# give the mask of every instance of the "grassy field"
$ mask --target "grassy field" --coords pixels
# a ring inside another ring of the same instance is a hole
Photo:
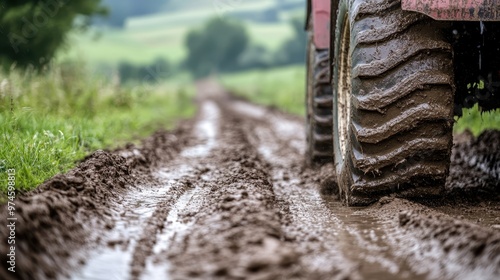
[[[294,66],[262,71],[251,71],[234,74],[224,75],[220,78],[222,84],[232,92],[260,104],[275,106],[287,112],[300,115],[304,115],[305,68],[301,66]],[[476,136],[486,129],[500,129],[500,111],[481,113],[477,107],[464,111],[463,117],[458,119],[454,127],[454,131],[458,133],[468,129]]]
[[[224,75],[220,77],[220,81],[224,86],[235,94],[246,98],[260,104],[266,105],[275,106],[287,112],[300,115],[305,115],[304,107],[305,73],[305,67],[301,66],[289,66],[285,67],[262,71],[251,71]]]
[[[158,128],[165,128],[173,125],[177,119],[190,116],[195,112],[191,100],[194,92],[193,88],[180,88],[179,86],[167,84],[121,87],[114,81],[107,81],[87,75],[85,70],[77,67],[56,68],[40,76],[35,76],[27,72],[19,72],[15,71],[10,74],[0,74],[0,144],[0,170],[0,181],[5,183],[7,174],[3,171],[7,168],[14,168],[17,174],[16,182],[18,190],[28,191],[54,175],[72,168],[77,160],[97,149],[110,148],[147,136]],[[7,184],[2,184],[0,190],[5,192]]]
[[[159,57],[165,58],[174,63],[179,63],[186,57],[186,51],[184,47],[184,39],[187,32],[192,29],[199,28],[209,19],[215,17],[224,17],[229,19],[228,14],[234,12],[244,12],[259,11],[274,5],[275,1],[264,0],[248,1],[197,1],[172,1],[166,11],[161,13],[127,19],[125,29],[103,28],[93,28],[84,34],[73,34],[70,39],[68,48],[59,54],[58,58],[60,61],[77,59],[83,57],[89,66],[110,65],[116,65],[122,61],[128,61],[137,64],[147,64]],[[299,14],[298,12],[283,12],[280,16],[280,21],[273,23],[263,23],[247,22],[248,31],[251,37],[251,43],[259,44],[271,50],[275,50],[287,39],[292,36],[292,30],[288,22],[290,16]]]
[[[83,58],[90,67],[96,67],[100,65],[116,66],[119,62],[126,61],[139,65],[147,64],[152,62],[157,58],[165,58],[172,62],[177,63],[181,61],[185,56],[185,50],[183,46],[174,41],[163,44],[159,41],[156,45],[154,42],[155,38],[150,41],[139,38],[135,38],[125,30],[124,31],[112,29],[103,29],[98,31],[92,29],[90,33],[74,35],[70,36],[70,46],[65,52],[61,52],[58,58],[59,61],[76,60]]]

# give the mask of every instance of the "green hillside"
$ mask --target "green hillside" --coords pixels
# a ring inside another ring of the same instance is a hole
[[[290,0],[257,0],[253,1],[229,0],[210,1],[202,0],[194,0],[188,1],[172,0],[162,12],[141,17],[127,18],[124,29],[94,27],[84,34],[76,34],[71,37],[69,48],[58,57],[62,60],[67,59],[83,59],[91,66],[106,64],[115,65],[122,61],[127,61],[139,64],[148,63],[158,57],[163,57],[174,63],[178,63],[183,60],[186,54],[184,47],[184,37],[187,31],[199,27],[210,18],[217,17],[229,18],[240,17],[247,23],[247,27],[253,43],[262,45],[271,50],[275,50],[285,40],[293,34],[288,22],[290,15],[303,14],[302,1]],[[278,19],[273,22],[259,22],[246,19],[269,9],[274,9],[278,11]],[[291,5],[293,9],[279,9],[283,3]]]

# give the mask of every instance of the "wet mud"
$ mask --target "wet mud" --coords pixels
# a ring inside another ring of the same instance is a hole
[[[480,193],[492,195],[498,195],[500,191],[500,131],[494,130],[487,130],[476,138],[468,131],[456,136],[451,160],[450,175],[447,180],[446,189],[450,192],[457,192],[457,193],[469,191],[473,193]]]
[[[159,131],[138,145],[130,145],[114,151],[98,151],[86,158],[74,170],[48,180],[35,191],[24,195],[16,201],[16,273],[0,269],[0,279],[445,279],[498,279],[500,275],[500,149],[500,131],[487,131],[477,138],[467,133],[455,136],[451,167],[444,197],[414,201],[388,196],[366,208],[346,208],[339,199],[332,165],[314,168],[306,166],[304,159],[305,145],[304,121],[297,117],[231,97],[213,82],[199,83],[199,112],[194,119],[181,123],[175,131]],[[6,242],[0,242],[0,260],[4,265],[8,260]],[[8,228],[0,227],[2,241],[9,235]],[[0,210],[0,219],[7,220],[7,210],[3,206]]]

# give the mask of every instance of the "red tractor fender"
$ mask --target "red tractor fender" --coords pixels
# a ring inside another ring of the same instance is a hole
[[[427,15],[436,20],[470,21],[500,21],[500,0],[402,0],[402,9],[405,10],[418,12]]]
[[[331,0],[308,0],[308,15],[307,24],[312,23],[313,29],[313,43],[317,49],[328,49],[330,45],[330,12]]]

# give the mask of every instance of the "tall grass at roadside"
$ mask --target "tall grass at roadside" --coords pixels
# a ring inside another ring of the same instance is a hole
[[[463,110],[463,116],[458,119],[454,127],[455,132],[459,133],[465,131],[463,130],[469,129],[476,137],[483,131],[487,129],[500,129],[500,110],[497,110],[489,112],[481,112],[477,105],[472,108]]]
[[[195,112],[190,99],[193,95],[193,89],[171,86],[166,83],[154,85],[120,86],[118,81],[92,77],[84,68],[72,65],[54,67],[38,75],[30,71],[12,71],[8,74],[0,74],[0,164],[0,190],[5,192],[7,185],[5,169],[12,168],[16,170],[16,188],[23,191],[31,190],[47,179],[58,173],[66,171],[74,166],[75,162],[96,149],[112,148],[130,141],[136,140],[151,133],[156,129],[171,126],[176,119],[188,117]]]
[[[246,98],[257,103],[274,106],[284,111],[300,115],[304,115],[305,85],[305,68],[301,66],[292,66],[260,71],[249,71],[224,75],[220,78],[223,85],[235,94]],[[500,129],[500,110],[482,113],[476,105],[474,108],[464,110],[463,117],[457,119],[454,129],[455,133],[463,132],[465,129],[469,129],[476,136],[486,129]]]
[[[305,115],[304,101],[305,97],[305,70],[304,66],[287,66],[289,67],[275,68],[268,70],[255,70],[231,74],[227,74],[220,77],[221,83],[230,91],[235,94],[243,97],[260,104],[271,106],[275,106],[280,109],[287,112],[299,115]]]

